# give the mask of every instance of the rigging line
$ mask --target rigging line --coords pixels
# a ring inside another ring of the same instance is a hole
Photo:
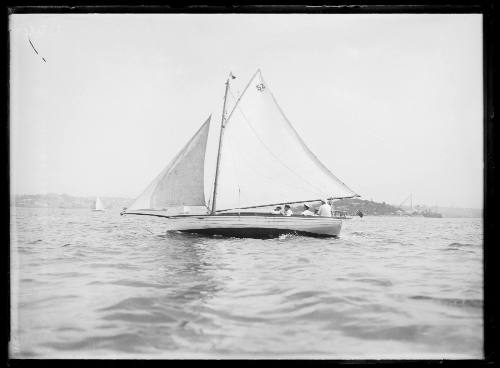
[[[332,176],[335,180],[343,185],[347,189],[354,194],[357,194],[331,172],[314,154],[307,146],[293,126],[284,113],[277,101],[272,92],[263,78],[261,73],[260,77],[262,81],[268,90],[268,91],[274,102],[278,108],[281,114],[292,130],[293,131],[306,152],[316,160],[326,172]]]
[[[280,160],[260,138],[255,130],[240,108],[239,108],[244,118],[254,134],[264,147],[275,159],[276,161],[302,181],[302,188],[309,190],[313,190],[320,195],[324,197],[324,192],[320,188],[308,181],[302,177],[287,165]]]
[[[226,120],[225,119],[226,126],[229,121],[232,115],[239,103],[242,98],[250,85],[257,75],[261,73],[259,68],[253,75],[245,87],[243,91],[236,101],[236,102],[228,116]]]
[[[241,165],[241,167],[245,167],[259,177],[260,179],[272,184],[276,182],[276,176],[271,177],[260,171],[253,165],[251,165],[252,162],[247,159],[249,156],[242,154],[239,148],[239,145],[234,145],[232,141],[228,141],[228,145],[231,149],[231,150],[237,154],[239,158],[245,161],[246,165]],[[299,181],[288,181],[280,186],[282,187],[286,187],[293,190],[296,189],[307,190],[311,190],[311,188],[303,183]],[[235,167],[233,164],[233,160],[230,160],[233,171],[236,171]],[[230,155],[231,158],[236,155]],[[323,194],[322,192],[318,194]]]
[[[268,182],[270,184],[276,183],[276,178],[263,174],[256,170],[254,166],[250,165],[251,162],[247,160],[247,155],[242,154],[239,148],[239,145],[234,144],[232,141],[228,141],[228,147],[236,154],[228,155],[229,158],[228,161],[230,172],[233,173],[232,177],[236,182],[238,189],[239,202],[241,202],[241,181],[240,180],[241,174],[240,168],[245,167],[249,171],[256,175],[260,180]],[[241,203],[237,204],[241,207]]]
[[[207,206],[209,207],[209,211],[210,209],[212,204],[213,198],[213,194],[214,190],[215,182],[214,180],[210,180],[211,183],[210,188],[210,193],[209,191]],[[214,172],[210,172],[210,178],[212,178],[212,173],[214,177],[215,175],[215,169]],[[209,164],[215,166],[213,162]],[[207,160],[206,159],[205,164],[209,161]],[[205,183],[205,177],[204,179],[204,185]],[[207,178],[209,177],[207,174]],[[205,154],[206,156],[206,151]]]
[[[311,190],[313,187],[318,195],[324,195],[324,192],[317,187],[301,177],[277,158],[274,156],[280,164],[289,170],[292,170],[292,172],[302,180],[302,183],[293,181],[291,186],[290,183],[284,184],[291,189],[292,188]],[[243,116],[247,121],[247,123],[253,131],[254,135],[258,138],[266,149],[273,155],[273,153],[260,139],[240,107],[238,107]],[[247,167],[257,174],[266,179],[270,182],[274,182],[276,177],[270,177],[256,170],[252,166],[247,165]],[[240,153],[239,146],[236,147],[232,145],[232,142],[229,142],[229,145],[236,151]],[[239,155],[245,158],[245,155]],[[230,90],[231,95],[234,96]],[[248,164],[251,162],[247,160]]]
[[[213,193],[214,186],[214,182],[212,180],[212,183],[211,188],[209,193],[210,193],[208,197],[208,201],[206,205],[209,209],[211,208]]]
[[[271,153],[282,166],[289,170],[303,181],[302,185],[298,182],[294,182],[294,186],[289,185],[290,188],[294,187],[304,189],[311,190],[312,187],[316,190],[319,195],[324,195],[323,191],[303,178],[295,172],[280,160],[274,154],[265,144],[260,138],[256,132],[246,116],[240,106],[237,106],[239,110],[254,134],[259,140],[266,149],[267,151]],[[254,169],[251,170],[267,179],[271,179],[269,177],[264,175],[260,173]],[[231,95],[234,96],[230,90]],[[236,149],[238,152],[240,150]]]
[[[237,145],[236,147],[231,143],[233,142],[228,142],[228,146],[234,151],[237,152],[240,158],[244,159],[245,163],[248,163],[244,167],[255,174],[262,180],[266,181],[270,184],[276,184],[276,176],[269,176],[256,169],[260,167],[255,167],[255,165],[251,165],[251,161],[247,160],[248,155],[242,155]],[[285,183],[279,185],[282,190],[281,194],[284,191],[282,187],[290,188],[288,189],[292,190],[300,189],[303,190],[312,190],[309,186],[304,184],[303,182],[297,181],[288,181]],[[318,194],[323,194],[322,192]]]
[[[279,159],[262,140],[254,129],[252,125],[244,113],[242,109],[238,105],[238,109],[241,113],[247,123],[248,127],[249,126],[256,137],[261,143],[266,150],[277,160],[280,164],[286,168],[293,174],[305,183],[306,183],[312,187],[310,188],[314,188],[319,194],[324,193],[324,191],[320,189],[320,188],[301,177],[301,176],[288,166]]]
[[[238,208],[241,207],[241,197],[240,180],[239,167],[240,167],[239,163],[240,163],[237,156],[242,156],[240,155],[231,155],[230,160],[232,168],[232,172],[235,174],[234,177],[235,178],[238,189]],[[239,149],[237,147],[236,151],[239,153]],[[231,147],[233,142],[229,142]]]

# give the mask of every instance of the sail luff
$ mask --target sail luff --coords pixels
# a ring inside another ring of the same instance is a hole
[[[225,85],[225,91],[223,105],[221,121],[217,158],[215,175],[214,182],[211,213],[213,214],[216,212],[217,192],[219,172],[220,166],[220,162],[222,146],[225,124],[225,115],[227,96],[229,85],[230,78],[227,78]]]
[[[204,166],[207,140],[211,117],[211,115],[175,157],[169,163],[154,179],[134,202],[127,211],[148,210],[162,210],[171,207],[186,206],[206,206],[204,191]]]
[[[144,207],[141,209],[149,209],[151,206],[151,196],[147,196],[146,198],[142,198],[145,194],[149,192],[153,192],[162,177],[164,177],[168,170],[176,163],[183,152],[183,150],[179,151],[165,168],[160,172],[146,188],[134,202],[129,208],[134,208],[137,202],[141,199],[145,200],[144,204],[140,207]],[[188,143],[186,146],[190,144]]]

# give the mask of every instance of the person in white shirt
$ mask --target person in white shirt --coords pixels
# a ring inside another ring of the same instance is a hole
[[[315,216],[315,215],[312,211],[311,212],[309,208],[310,208],[307,204],[302,205],[304,206],[304,210],[301,214],[304,216]]]
[[[329,206],[327,203],[327,200],[323,200],[325,199],[321,200],[322,205],[318,208],[317,212],[318,216],[327,217],[332,217],[330,204]]]
[[[277,206],[272,212],[272,214],[277,215],[283,214],[282,213],[281,209],[282,210],[281,206]]]
[[[291,216],[293,215],[293,211],[292,211],[290,206],[285,204],[284,209],[283,215],[286,216]]]

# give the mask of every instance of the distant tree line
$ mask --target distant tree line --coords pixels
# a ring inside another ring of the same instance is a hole
[[[13,204],[17,207],[45,208],[94,208],[96,197],[80,197],[63,194],[58,194],[50,193],[48,194],[22,195],[15,195],[13,199]],[[114,197],[100,197],[105,207],[110,209],[115,208],[122,208],[130,205],[132,200],[128,198]]]
[[[46,208],[93,208],[95,203],[96,197],[80,197],[63,194],[58,194],[50,193],[48,194],[24,195],[16,195],[12,197],[11,204],[17,207]],[[359,210],[365,215],[372,216],[385,216],[398,215],[401,213],[400,208],[383,202],[378,202],[356,198],[337,200],[333,202],[333,210],[345,211],[348,215],[355,216]],[[437,208],[438,212],[442,213],[444,217],[482,217],[482,209],[448,208]],[[134,199],[119,197],[99,197],[107,209],[121,209],[124,207],[129,207]],[[303,211],[303,204],[295,204],[291,206],[294,213],[299,213]],[[318,202],[308,203],[313,211],[321,204]]]
[[[334,201],[332,206],[334,210],[342,211],[347,212],[348,215],[355,216],[359,210],[365,215],[397,215],[398,208],[394,206],[387,204],[384,202],[381,203],[372,201],[364,200],[356,198],[350,199],[343,199]],[[292,210],[295,212],[300,212],[304,209],[302,204],[292,206]],[[319,202],[310,204],[313,211],[320,205]]]

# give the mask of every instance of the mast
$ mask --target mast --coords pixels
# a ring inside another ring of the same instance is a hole
[[[225,126],[224,127],[225,120],[226,102],[229,85],[229,77],[225,84],[225,90],[223,106],[221,122],[221,127],[219,140],[217,160],[216,167],[213,196],[211,214],[215,214],[216,210],[217,187],[218,185],[218,176],[220,164],[221,151],[223,135]]]

